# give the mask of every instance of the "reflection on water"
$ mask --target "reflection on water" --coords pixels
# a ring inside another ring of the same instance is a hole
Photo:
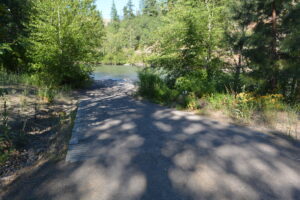
[[[137,81],[138,79],[138,71],[141,70],[141,67],[129,66],[123,66],[105,65],[100,65],[96,67],[92,75],[95,80],[103,80],[107,79],[118,80],[128,80]]]

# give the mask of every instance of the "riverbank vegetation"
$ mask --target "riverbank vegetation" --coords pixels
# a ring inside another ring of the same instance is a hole
[[[161,11],[162,2],[156,1],[140,1],[140,8],[136,12],[137,5],[133,5],[132,1],[129,0],[127,4],[123,9],[123,16],[119,15],[114,2],[113,2],[111,13],[111,20],[105,28],[106,36],[102,51],[104,58],[100,61],[105,64],[135,64],[139,65],[146,64],[148,58],[152,51],[153,44],[156,42],[157,36],[155,31],[161,27],[162,23],[161,19],[162,9]]]
[[[144,1],[144,9],[135,17],[113,22],[110,26],[117,23],[119,28],[129,21],[138,18],[151,18],[156,21],[156,27],[151,29],[151,38],[146,45],[140,43],[130,49],[136,53],[143,52],[143,58],[151,67],[140,73],[139,94],[159,103],[209,113],[215,110],[221,110],[223,114],[243,123],[261,123],[299,138],[299,127],[300,73],[299,69],[300,61],[299,37],[300,23],[300,2],[295,0],[283,1],[237,1],[195,0],[151,1]],[[143,38],[139,34],[137,38]],[[152,12],[147,11],[150,7]],[[131,46],[126,46],[123,50]]]
[[[87,62],[93,62],[99,58],[99,53],[98,49],[101,47],[104,34],[103,27],[103,21],[92,0],[47,0],[43,1],[37,0],[28,0],[24,1],[16,0],[6,1],[0,4],[1,14],[0,26],[5,28],[1,29],[0,64],[1,70],[8,73],[21,74],[28,74],[38,85],[57,86],[68,85],[72,87],[79,87],[89,79],[89,75],[92,70],[88,65],[83,64]]]
[[[38,160],[40,155],[49,150],[49,144],[65,123],[70,124],[73,111],[76,107],[75,102],[72,98],[72,89],[86,86],[91,80],[90,75],[93,69],[89,63],[98,61],[101,54],[99,50],[103,46],[104,30],[104,24],[100,13],[96,8],[93,0],[5,0],[0,2],[0,124],[0,177],[11,174],[18,168],[29,165]]]
[[[100,13],[92,0],[5,0],[0,3],[0,41],[0,94],[1,98],[0,121],[0,162],[5,163],[10,155],[16,155],[26,144],[28,133],[34,132],[45,133],[50,130],[48,126],[55,127],[67,115],[70,123],[69,105],[73,105],[70,100],[64,101],[61,97],[73,88],[82,88],[90,82],[90,75],[93,69],[88,63],[125,64],[148,65],[146,69],[139,74],[139,94],[155,102],[185,109],[196,110],[202,113],[214,113],[219,109],[225,116],[244,123],[264,123],[290,135],[299,137],[300,63],[300,0],[267,0],[246,1],[240,0],[141,0],[140,9],[136,8],[130,0],[124,8],[121,17],[113,3],[110,23],[104,23]]]

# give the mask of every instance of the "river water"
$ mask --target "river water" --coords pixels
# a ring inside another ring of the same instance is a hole
[[[141,70],[141,67],[129,66],[123,66],[105,65],[99,65],[98,67],[97,65],[92,75],[95,80],[106,80],[108,79],[120,81],[118,80],[124,80],[137,81],[138,79],[138,71]]]

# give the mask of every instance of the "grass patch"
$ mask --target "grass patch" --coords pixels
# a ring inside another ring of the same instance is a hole
[[[70,88],[66,86],[57,88],[49,86],[40,85],[34,78],[27,75],[23,75],[9,74],[4,72],[0,72],[0,168],[2,169],[4,163],[8,166],[11,160],[18,159],[23,156],[24,152],[30,149],[41,148],[38,146],[43,146],[42,152],[44,151],[49,141],[53,141],[52,134],[55,132],[60,132],[63,134],[59,129],[64,129],[67,134],[70,121],[72,121],[72,113],[70,113],[68,109],[74,107]],[[66,149],[63,145],[56,149]],[[45,143],[42,138],[48,138]],[[52,155],[58,156],[57,152]],[[42,145],[38,144],[39,139]]]
[[[176,91],[178,90],[170,89],[160,76],[152,71],[148,69],[147,69],[140,72],[139,73],[139,88],[138,92],[140,95],[145,97],[151,100],[156,103],[163,104],[168,104],[175,100],[180,92]]]
[[[9,93],[13,94],[16,93],[20,93],[25,97],[32,94],[32,93],[42,101],[45,103],[49,103],[53,102],[56,96],[63,96],[63,94],[69,94],[71,90],[71,87],[66,85],[64,86],[59,86],[45,85],[41,82],[39,80],[36,76],[32,75],[24,74],[17,74],[9,73],[2,71],[0,71],[0,94],[5,95],[3,94]]]
[[[11,151],[4,151],[4,152],[0,154],[0,164],[2,164],[6,162],[9,158],[11,154]]]

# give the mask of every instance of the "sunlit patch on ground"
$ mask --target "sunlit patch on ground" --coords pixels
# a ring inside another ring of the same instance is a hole
[[[298,159],[300,151],[299,143],[275,136],[257,132],[250,129],[219,122],[187,112],[176,111],[146,102],[135,100],[127,95],[127,86],[117,84],[92,90],[93,95],[86,94],[86,98],[81,102],[77,122],[81,124],[73,132],[73,136],[78,137],[78,143],[70,145],[67,157],[67,162],[51,170],[37,171],[27,180],[34,185],[26,185],[17,191],[11,191],[8,196],[12,199],[21,199],[25,194],[37,198],[49,199],[126,200],[133,200],[137,199],[146,200],[187,200],[191,199],[200,200],[212,199],[237,200],[275,199],[296,200],[300,195],[300,163]]]

